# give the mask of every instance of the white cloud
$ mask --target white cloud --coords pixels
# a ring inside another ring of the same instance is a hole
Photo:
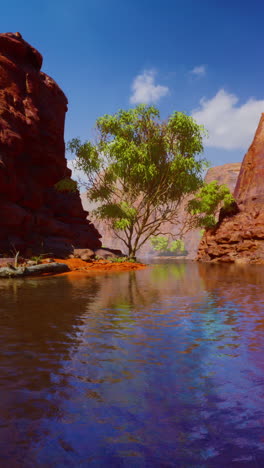
[[[76,169],[74,164],[74,160],[67,160],[67,167],[72,170],[72,174],[71,178],[76,181],[78,182],[81,187],[84,187],[87,182],[87,177],[83,171],[81,170]]]
[[[258,100],[251,98],[243,104],[239,106],[237,104],[239,99],[236,95],[227,93],[224,89],[220,89],[212,99],[201,98],[200,103],[200,107],[192,111],[192,116],[199,124],[203,124],[209,133],[209,137],[205,142],[205,146],[222,148],[227,149],[240,149],[244,150],[248,148],[254,135],[256,129],[262,112],[264,112],[264,100]]]
[[[190,73],[195,76],[198,77],[205,76],[206,74],[206,66],[204,65],[199,65],[201,66],[197,66],[192,69]]]
[[[130,98],[130,103],[135,104],[143,103],[148,104],[157,102],[161,98],[165,96],[169,93],[169,87],[159,85],[154,83],[156,72],[153,70],[145,70],[143,73],[138,75],[134,80],[132,85],[132,89],[133,93]]]

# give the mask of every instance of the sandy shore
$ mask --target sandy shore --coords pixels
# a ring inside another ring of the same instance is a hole
[[[132,271],[142,269],[146,267],[146,264],[129,262],[112,262],[105,260],[95,260],[91,262],[87,262],[82,260],[78,258],[74,258],[70,259],[54,259],[55,262],[60,263],[66,264],[69,268],[70,272],[61,274],[68,274],[74,272],[90,273],[95,272],[115,272]],[[44,259],[42,263],[46,263]]]

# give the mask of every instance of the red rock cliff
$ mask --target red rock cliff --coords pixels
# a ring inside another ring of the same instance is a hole
[[[198,260],[204,261],[219,262],[256,263],[264,263],[264,114],[262,114],[257,130],[252,143],[248,151],[243,160],[241,168],[234,193],[239,211],[231,216],[225,216],[214,230],[208,230],[204,236],[199,247],[198,256]]]
[[[55,81],[41,71],[42,59],[40,53],[23,40],[20,34],[0,34],[0,253],[6,253],[13,249],[23,252],[27,251],[49,253],[63,255],[78,247],[96,248],[101,246],[99,233],[87,219],[87,212],[82,209],[79,193],[60,193],[53,187],[58,181],[71,175],[71,171],[67,168],[65,156],[64,133],[65,114],[67,110],[67,99]]]

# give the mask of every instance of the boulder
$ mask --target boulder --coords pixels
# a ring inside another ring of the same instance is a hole
[[[73,255],[75,258],[79,258],[85,261],[90,261],[95,258],[95,253],[93,250],[89,249],[75,249],[74,248]]]
[[[125,257],[121,250],[116,249],[112,249],[100,248],[101,249],[96,249],[94,252],[97,258],[98,257],[100,259],[107,259],[112,258]]]

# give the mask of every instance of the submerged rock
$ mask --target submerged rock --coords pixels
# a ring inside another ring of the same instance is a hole
[[[101,244],[99,233],[87,218],[87,213],[82,207],[79,193],[59,192],[55,189],[55,184],[61,180],[71,176],[71,171],[67,168],[65,155],[64,132],[65,114],[67,110],[67,98],[54,80],[41,71],[42,57],[40,53],[26,42],[19,33],[0,34],[0,253],[7,253],[15,249],[25,254],[30,250],[29,256],[35,253],[47,253],[51,255],[62,256],[73,251],[73,248],[99,248]]]

